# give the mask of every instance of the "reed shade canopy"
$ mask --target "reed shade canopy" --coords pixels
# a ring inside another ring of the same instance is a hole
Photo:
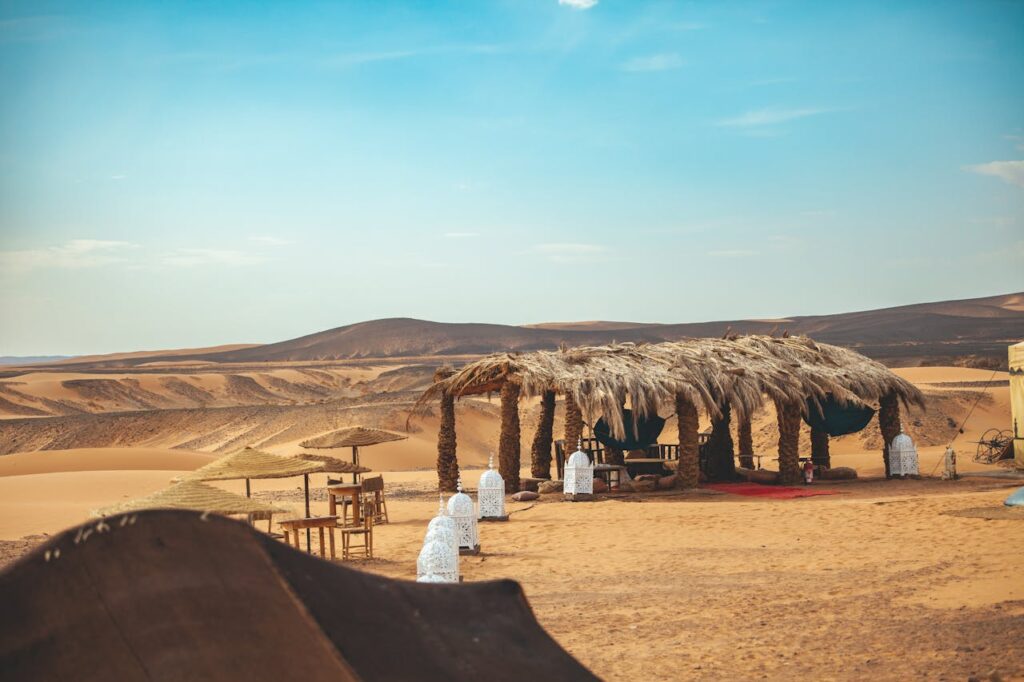
[[[304,460],[322,464],[322,472],[331,473],[340,473],[363,474],[372,472],[372,469],[344,460],[332,456],[310,453],[299,453],[296,456]]]
[[[251,496],[250,479],[270,479],[303,476],[304,482],[305,516],[310,517],[309,488],[309,473],[324,472],[323,463],[306,460],[300,458],[276,455],[253,448],[247,447],[241,450],[231,453],[179,478],[179,480],[204,481],[246,479],[246,497]],[[311,550],[311,533],[307,528],[307,551]]]
[[[898,402],[923,406],[921,391],[883,365],[849,349],[821,343],[802,336],[780,338],[760,335],[717,339],[695,338],[652,344],[619,344],[522,353],[497,353],[475,361],[434,383],[421,396],[412,412],[424,410],[427,404],[445,395],[457,397],[501,392],[506,383],[516,384],[519,399],[543,396],[546,391],[561,394],[588,417],[591,424],[603,416],[613,437],[621,440],[636,433],[636,421],[688,406],[705,412],[714,420],[729,415],[746,422],[767,400],[787,407],[798,415],[827,401],[842,405],[878,402],[898,419]],[[623,407],[628,399],[634,420],[629,424],[623,417]]]
[[[352,464],[359,467],[359,447],[366,447],[383,443],[404,440],[406,436],[379,429],[359,426],[353,426],[334,431],[300,443],[300,447],[312,449],[330,449],[352,447]],[[353,482],[358,481],[359,474],[371,471],[366,469],[362,471],[353,471]]]
[[[148,509],[171,509],[186,510],[227,515],[258,513],[283,513],[287,511],[269,504],[231,493],[197,481],[188,480],[179,482],[165,489],[146,496],[122,502],[92,511],[94,516],[105,516]]]

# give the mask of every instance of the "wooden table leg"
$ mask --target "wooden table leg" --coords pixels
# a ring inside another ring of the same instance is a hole
[[[281,529],[283,530],[284,540],[286,545],[290,545],[289,532],[287,529]]]
[[[357,526],[361,524],[361,496],[359,492],[355,492],[353,495],[353,525]]]
[[[325,536],[324,527],[318,527],[319,535],[319,542],[320,554],[321,558],[325,558]]]
[[[335,530],[333,526],[328,528],[329,535],[329,539],[330,555],[332,560],[336,558],[335,545]]]
[[[334,494],[329,492],[328,494],[329,500],[329,515],[333,516],[336,515],[336,498]]]
[[[299,538],[300,534],[298,528],[293,528],[294,547],[297,549],[301,549],[300,544],[300,540]]]

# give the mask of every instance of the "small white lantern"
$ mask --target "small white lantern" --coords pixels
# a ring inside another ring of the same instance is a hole
[[[425,575],[418,577],[416,581],[418,583],[445,583],[449,582],[441,576],[434,574],[425,574]]]
[[[427,539],[417,559],[417,581],[427,576],[435,576],[441,578],[440,582],[458,583],[458,557],[452,553],[449,539],[435,536]]]
[[[456,527],[456,535],[459,545],[459,553],[474,554],[479,553],[479,538],[476,509],[471,497],[462,491],[461,476],[457,484],[458,492],[449,499],[447,506],[448,514],[454,522]]]
[[[507,521],[508,517],[505,513],[505,485],[500,473],[493,466],[493,453],[489,460],[488,468],[481,476],[478,487],[479,519],[487,521]]]
[[[453,519],[448,515],[444,504],[443,497],[439,494],[439,503],[438,514],[428,523],[428,534],[433,530],[437,528],[442,528],[448,530],[451,536],[452,550],[457,556],[459,548],[457,536],[457,528]]]
[[[577,495],[593,495],[593,489],[594,469],[589,457],[582,449],[582,444],[580,440],[576,453],[572,453],[565,466],[563,489],[564,495],[574,500]]]
[[[910,436],[902,432],[893,439],[889,449],[890,476],[915,476],[919,474],[918,452]]]

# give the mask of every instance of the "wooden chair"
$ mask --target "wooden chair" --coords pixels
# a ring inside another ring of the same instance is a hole
[[[365,497],[364,500],[372,505],[375,523],[379,525],[388,523],[388,516],[384,491],[384,484],[382,475],[370,478],[364,478],[362,482],[362,492]]]
[[[340,529],[342,540],[342,549],[343,559],[349,559],[353,549],[363,548],[365,558],[373,558],[373,540],[374,506],[373,502],[365,502],[363,505],[362,526],[344,527]],[[353,544],[353,539],[362,537],[362,544]]]

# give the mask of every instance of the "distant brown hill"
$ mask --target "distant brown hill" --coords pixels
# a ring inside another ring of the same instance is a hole
[[[877,310],[816,316],[799,316],[778,320],[741,320],[675,324],[649,324],[617,322],[554,323],[526,326],[468,323],[443,323],[404,318],[383,319],[354,324],[272,344],[204,352],[148,354],[143,358],[121,357],[113,364],[104,361],[88,363],[93,366],[133,366],[145,362],[203,361],[241,363],[294,361],[322,361],[368,358],[482,354],[499,351],[523,351],[612,342],[658,342],[688,337],[721,336],[728,332],[805,334],[823,342],[847,346],[894,365],[951,363],[994,367],[1006,364],[1006,344],[1024,338],[1024,292],[983,298],[918,304]],[[63,361],[65,368],[75,361]]]

